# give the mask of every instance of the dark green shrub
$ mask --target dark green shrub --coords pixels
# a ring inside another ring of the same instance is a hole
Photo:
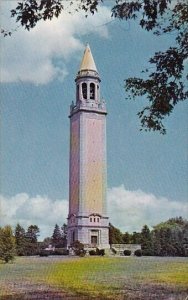
[[[96,248],[96,255],[100,255],[100,249],[98,248]]]
[[[100,249],[96,248],[96,251],[92,249],[92,250],[89,251],[90,256],[91,255],[104,256],[105,254],[105,250],[104,249]]]
[[[105,250],[104,249],[100,249],[99,251],[99,255],[102,256],[106,255],[105,254]]]
[[[45,250],[42,250],[39,252],[39,256],[44,257],[48,257],[49,255],[49,251]]]
[[[81,250],[83,251],[80,251],[79,255],[80,257],[84,257],[86,255],[86,251],[85,250]]]
[[[96,255],[100,256],[104,256],[105,255],[105,251],[106,250],[102,249],[97,248],[96,251]]]
[[[82,257],[84,257],[86,254],[86,250],[82,249],[74,249],[75,255]]]
[[[75,241],[71,244],[71,247],[74,249],[84,249],[84,244],[83,244],[79,241],[77,240]]]
[[[142,256],[142,252],[141,249],[137,249],[136,251],[135,249],[134,255],[138,257],[141,257]]]
[[[64,249],[64,254],[62,255],[69,255],[69,250],[68,249]]]
[[[152,256],[153,254],[153,253],[152,249],[146,249],[142,250],[142,255],[147,256]]]
[[[61,250],[57,249],[55,249],[53,253],[53,255],[63,255]]]
[[[126,256],[130,256],[131,254],[131,250],[125,249],[124,252],[125,257]]]
[[[74,241],[71,245],[71,246],[74,251],[75,255],[77,255],[81,257],[85,256],[86,254],[86,250],[84,250],[84,244],[83,244],[79,241],[78,240]]]
[[[68,255],[69,254],[69,250],[60,248],[56,248],[58,249],[55,249],[55,252],[54,250],[52,254],[55,255]]]

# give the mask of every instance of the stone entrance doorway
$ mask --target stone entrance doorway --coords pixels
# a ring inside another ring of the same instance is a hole
[[[93,247],[97,247],[99,244],[99,230],[91,230],[90,235],[91,246]]]
[[[97,236],[93,236],[92,234],[91,239],[91,243],[93,247],[96,247],[98,244],[98,237]]]

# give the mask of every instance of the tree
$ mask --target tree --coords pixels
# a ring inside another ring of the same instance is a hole
[[[179,218],[172,218],[155,226],[154,225],[154,229],[152,233],[152,237],[153,249],[154,255],[167,256],[187,256],[187,252],[188,246],[187,248],[188,226],[188,222],[181,217],[177,217]]]
[[[44,238],[44,239],[40,244],[40,248],[43,249],[48,248],[48,246],[52,244],[52,238],[51,237],[48,237]]]
[[[182,240],[184,251],[184,255],[188,257],[188,222],[184,224],[183,229],[183,242]]]
[[[64,246],[64,238],[62,234],[62,232],[59,226],[59,225],[56,224],[54,229],[53,234],[51,240],[52,238],[52,242],[53,246],[55,246],[57,248],[63,248]]]
[[[141,246],[143,255],[152,255],[152,243],[150,230],[148,226],[146,225],[144,225],[141,232]]]
[[[178,102],[188,99],[188,90],[185,83],[186,81],[184,72],[185,62],[188,57],[188,5],[186,0],[176,1],[174,7],[171,0],[149,0],[138,0],[136,1],[118,1],[118,3],[112,10],[114,16],[120,19],[133,19],[140,18],[140,26],[147,31],[151,31],[156,35],[173,33],[175,38],[174,43],[175,44],[165,51],[156,52],[154,56],[149,61],[153,70],[146,69],[144,72],[144,78],[139,78],[135,77],[126,79],[125,87],[126,91],[130,92],[129,97],[136,97],[147,96],[148,104],[143,110],[138,113],[142,126],[146,130],[156,130],[163,134],[166,132],[163,122],[164,118],[171,113]],[[186,77],[188,80],[188,75]]]
[[[38,226],[36,225],[30,225],[27,230],[26,236],[32,241],[30,242],[36,243],[37,241],[38,236],[40,231]]]
[[[65,248],[67,245],[67,224],[64,223],[62,227],[61,226],[62,237],[63,243]]]
[[[139,24],[144,30],[151,31],[156,35],[173,33],[174,37],[174,44],[165,51],[156,52],[154,56],[149,61],[152,67],[143,71],[143,78],[131,77],[125,80],[125,89],[128,93],[128,98],[134,99],[145,96],[148,101],[148,105],[141,110],[138,114],[141,122],[141,129],[157,131],[163,134],[167,132],[162,121],[171,114],[177,103],[188,99],[188,91],[185,84],[186,78],[188,79],[188,75],[184,74],[185,62],[188,57],[188,7],[187,0],[181,0],[172,2],[172,0],[114,0],[112,7],[112,17],[122,20],[139,20]],[[55,17],[59,16],[63,10],[69,10],[74,1],[75,12],[84,11],[86,16],[90,13],[93,14],[97,12],[97,8],[105,2],[102,0],[84,0],[63,2],[63,0],[25,0],[18,3],[16,8],[11,11],[11,16],[27,30],[29,30],[36,26],[40,20],[51,20]],[[6,36],[12,33],[2,29],[1,32]]]
[[[152,241],[153,255],[156,256],[160,256],[161,252],[161,245],[160,236],[160,232],[156,231],[158,230],[153,230],[152,233]]]
[[[26,235],[26,253],[24,254],[29,255],[36,255],[38,251],[38,241],[37,243],[38,236],[40,231],[38,226],[36,225],[30,225],[27,230]]]
[[[127,232],[124,233],[122,238],[124,243],[127,244],[129,244],[131,241],[131,235]]]
[[[130,239],[130,243],[135,244],[140,244],[141,242],[141,233],[137,232],[133,232],[131,235]]]
[[[19,257],[20,256],[25,255],[26,245],[26,237],[25,230],[19,223],[16,225],[15,232],[15,236],[16,252]]]
[[[11,226],[8,225],[0,229],[0,259],[8,263],[8,262],[13,260],[15,255],[15,239],[13,235],[13,232]]]
[[[114,227],[110,222],[109,227],[109,243],[112,244],[119,244],[123,243],[123,236],[121,232],[118,228]]]
[[[174,243],[172,239],[172,232],[170,228],[168,227],[164,227],[160,229],[160,235],[161,253],[159,253],[163,256],[173,256],[177,255],[177,247],[174,247]]]

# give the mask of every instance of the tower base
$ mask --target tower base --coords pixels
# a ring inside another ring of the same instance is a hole
[[[69,224],[69,221],[68,224],[68,232],[67,243],[68,247],[72,247],[70,246],[75,242],[73,241],[78,241],[82,243],[84,246],[84,248],[97,248],[106,249],[110,248],[109,241],[109,233],[108,218],[106,217],[101,217],[99,218],[98,216],[94,217],[88,216],[90,217],[77,217],[76,219],[76,223],[78,224]],[[97,225],[92,224],[94,223],[98,223],[96,222],[100,223]]]

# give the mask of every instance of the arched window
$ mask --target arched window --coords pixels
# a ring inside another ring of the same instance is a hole
[[[90,99],[94,100],[95,98],[95,84],[94,83],[90,83]]]
[[[84,99],[87,99],[87,84],[86,83],[82,83],[82,94]]]

